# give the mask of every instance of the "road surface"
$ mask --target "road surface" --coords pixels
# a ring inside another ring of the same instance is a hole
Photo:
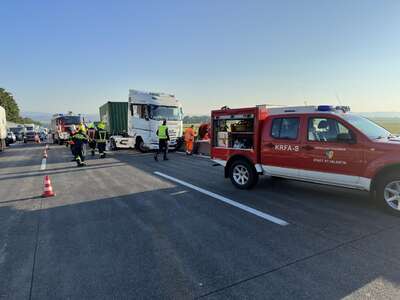
[[[400,219],[378,209],[364,193],[286,180],[261,179],[258,185],[251,191],[236,190],[223,175],[222,167],[213,167],[209,159],[172,154],[169,161],[154,162],[151,154],[142,154],[131,151],[112,152],[106,159],[89,158],[87,167],[77,168],[65,146],[51,146],[47,160],[42,164],[43,145],[14,145],[0,156],[0,299],[7,299],[241,299],[337,299],[347,297],[351,299],[400,299]],[[50,175],[56,197],[41,199],[44,175]]]

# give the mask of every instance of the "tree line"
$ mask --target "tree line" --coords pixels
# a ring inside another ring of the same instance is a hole
[[[25,118],[20,115],[20,110],[18,105],[12,94],[4,89],[0,87],[0,106],[1,106],[5,109],[6,113],[6,117],[7,121],[23,124],[28,124],[32,123],[34,124],[41,125],[41,123],[37,121],[35,121],[30,118]]]
[[[183,123],[186,124],[196,124],[209,123],[210,121],[210,116],[185,116],[183,119]]]

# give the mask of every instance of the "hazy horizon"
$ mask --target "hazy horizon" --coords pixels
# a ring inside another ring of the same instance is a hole
[[[108,101],[127,101],[129,89],[134,89],[172,93],[180,99],[187,115],[204,115],[221,106],[240,107],[266,103],[291,105],[344,104],[359,112],[385,112],[400,111],[400,59],[399,54],[400,2],[394,1],[249,1],[203,1],[199,2],[167,1],[132,2],[84,1],[55,2],[51,0],[26,2],[2,1],[0,16],[0,32],[2,36],[0,86],[14,94],[22,111],[55,112],[69,111],[96,114],[99,106]]]

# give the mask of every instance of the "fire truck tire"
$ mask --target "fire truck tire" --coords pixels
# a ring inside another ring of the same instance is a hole
[[[230,168],[229,172],[229,176],[234,186],[240,189],[251,189],[258,181],[258,175],[254,167],[249,163],[245,160],[238,160],[233,162]]]
[[[376,195],[376,199],[381,207],[390,212],[395,214],[400,215],[400,172],[399,171],[390,173],[383,175],[380,179],[377,184]]]

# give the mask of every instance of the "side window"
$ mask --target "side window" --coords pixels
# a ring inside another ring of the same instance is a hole
[[[131,115],[133,115],[142,119],[145,119],[147,116],[147,107],[146,105],[136,104],[131,106]]]
[[[299,125],[300,121],[298,117],[293,117],[291,118],[277,118],[272,121],[271,134],[272,138],[279,139],[296,140],[298,136]]]
[[[308,125],[308,141],[331,142],[338,142],[338,136],[347,136],[350,138],[352,135],[349,129],[335,119],[325,118],[310,118]]]

